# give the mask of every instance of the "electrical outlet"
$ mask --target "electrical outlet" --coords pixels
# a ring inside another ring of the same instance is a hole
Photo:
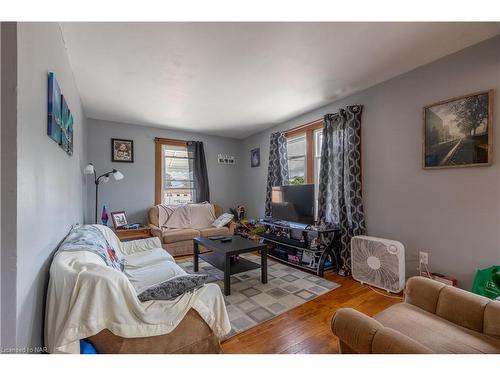
[[[423,264],[428,265],[428,253],[426,252],[420,251],[419,254],[419,260],[420,264]]]

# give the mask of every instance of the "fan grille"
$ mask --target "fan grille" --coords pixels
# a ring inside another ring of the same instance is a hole
[[[360,238],[353,238],[351,243],[352,249],[352,267],[353,273],[358,280],[375,285],[387,290],[399,290],[400,279],[399,268],[399,260],[398,255],[388,251],[388,246],[381,241],[368,240]]]

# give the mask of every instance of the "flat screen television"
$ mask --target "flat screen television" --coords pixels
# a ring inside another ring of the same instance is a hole
[[[314,210],[315,206],[314,201],[314,184],[305,184],[301,185],[290,185],[276,186],[272,188],[272,220],[282,220],[306,224],[314,224],[315,215]]]

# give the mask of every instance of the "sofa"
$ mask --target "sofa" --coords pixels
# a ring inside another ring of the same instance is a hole
[[[372,317],[350,308],[341,308],[334,315],[331,322],[332,332],[340,339],[340,353],[380,354],[459,353],[500,353],[500,302],[489,299],[458,288],[446,285],[437,281],[419,276],[410,278],[406,284],[403,302],[394,305]]]
[[[231,330],[223,296],[217,284],[205,284],[180,294],[172,299],[150,299],[140,302],[140,290],[154,289],[164,281],[187,274],[161,246],[161,242],[156,237],[126,242],[121,242],[110,228],[100,225],[86,225],[73,228],[58,248],[51,263],[45,319],[45,331],[46,345],[50,353],[79,353],[81,339],[88,339],[96,348],[98,353],[221,353],[220,339]]]
[[[109,329],[104,329],[97,334],[87,338],[87,341],[93,344],[98,354],[219,354],[223,353],[218,337],[214,333],[207,324],[194,309],[190,309],[186,315],[179,324],[172,332],[162,335],[146,337],[130,338],[126,338],[113,334]]]
[[[193,255],[193,238],[200,236],[231,235],[234,233],[235,225],[233,222],[219,228],[212,226],[212,222],[224,212],[222,208],[215,204],[189,204],[180,206],[172,205],[156,205],[148,210],[148,224],[151,230],[152,235],[160,239],[163,248],[169,252],[172,256]],[[177,226],[182,226],[182,228],[174,227],[170,227],[166,224],[174,213],[180,207],[186,208],[187,216],[186,221],[192,222]],[[208,216],[204,206],[211,206],[211,212]]]

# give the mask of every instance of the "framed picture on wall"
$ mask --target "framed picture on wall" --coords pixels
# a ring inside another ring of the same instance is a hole
[[[489,90],[441,101],[424,107],[423,112],[423,169],[449,168],[479,166],[491,166],[492,154],[493,90]]]
[[[64,95],[61,96],[62,104],[62,117],[61,138],[61,142],[60,146],[70,157],[73,153],[73,117],[65,99]]]
[[[260,166],[260,148],[255,148],[250,151],[251,168]]]
[[[54,73],[49,71],[48,76],[48,112],[47,135],[58,144],[60,145],[62,141],[62,125],[63,127],[62,118],[62,106],[61,101],[62,97],[60,88]]]
[[[111,138],[111,152],[112,162],[126,162],[133,163],[134,159],[133,150],[133,140],[128,140]]]

